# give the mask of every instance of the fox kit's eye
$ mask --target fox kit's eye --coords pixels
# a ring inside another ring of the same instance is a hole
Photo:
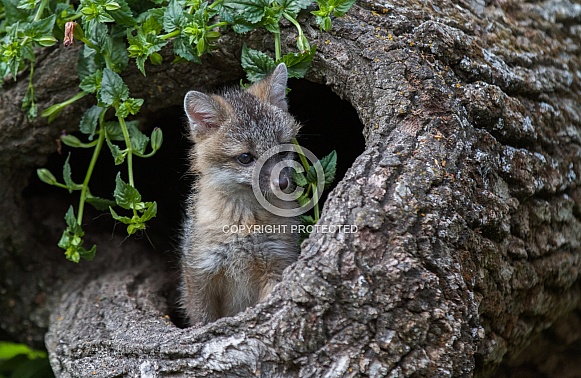
[[[237,159],[238,162],[243,165],[248,165],[254,161],[254,160],[253,156],[248,153],[243,153],[238,156]]]

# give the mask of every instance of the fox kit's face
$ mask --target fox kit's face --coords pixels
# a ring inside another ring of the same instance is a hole
[[[184,103],[191,127],[191,135],[195,143],[194,152],[194,169],[206,180],[211,180],[215,187],[230,191],[235,190],[243,190],[251,186],[255,169],[261,168],[259,178],[261,192],[267,193],[279,191],[288,192],[292,187],[291,169],[283,162],[293,158],[291,153],[273,153],[272,148],[284,144],[290,144],[297,133],[300,126],[288,112],[285,95],[287,76],[286,67],[280,64],[271,75],[244,91],[229,91],[219,95],[207,95],[199,92],[191,91],[186,95]],[[263,164],[257,164],[261,158],[266,158]],[[272,172],[281,172],[277,175],[271,175]]]

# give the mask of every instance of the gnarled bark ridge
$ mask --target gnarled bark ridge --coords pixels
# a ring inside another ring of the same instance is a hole
[[[581,19],[579,5],[563,1],[520,2],[446,1],[412,1],[400,6],[360,0],[344,19],[334,20],[334,33],[320,33],[308,15],[306,31],[319,47],[308,79],[325,83],[354,106],[365,126],[366,148],[327,200],[320,225],[357,225],[357,233],[314,233],[304,243],[300,260],[290,268],[268,301],[232,318],[225,318],[201,328],[178,329],[169,319],[162,285],[169,280],[156,255],[125,253],[119,263],[104,262],[113,251],[106,249],[91,270],[98,272],[100,264],[114,268],[97,274],[81,273],[65,277],[49,297],[50,323],[46,341],[53,367],[59,376],[241,376],[387,376],[462,376],[490,374],[501,362],[517,355],[537,334],[580,305],[581,287],[578,278],[580,264],[580,117],[579,36]],[[179,100],[189,87],[223,82],[237,75],[235,57],[241,43],[228,34],[221,50],[200,67],[161,67],[144,79],[135,72],[130,75],[132,90],[148,94],[146,113]],[[41,126],[17,116],[10,139],[0,158],[4,177],[15,177],[15,170],[6,163],[25,149],[27,158],[19,162],[19,169],[30,169],[46,157],[47,151],[33,146],[49,142],[62,125]],[[23,180],[0,180],[5,198],[18,198]],[[48,75],[48,65],[67,52],[52,51],[39,75]],[[10,239],[5,228],[2,244],[18,247],[26,242]],[[12,227],[24,224],[22,208],[18,203],[10,210],[20,214]],[[23,92],[19,82],[4,95]],[[21,135],[39,139],[20,146]],[[73,79],[59,93],[75,91]],[[285,35],[290,46],[294,37],[290,28]],[[0,106],[13,117],[16,109]],[[253,43],[260,43],[262,36],[254,33]],[[1,129],[10,129],[6,121],[0,121]]]

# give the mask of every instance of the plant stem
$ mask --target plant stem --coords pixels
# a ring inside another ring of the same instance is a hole
[[[83,91],[77,94],[69,99],[59,104],[63,106],[63,107],[73,103],[78,100],[90,93]]]
[[[209,30],[216,28],[217,28],[228,25],[228,23],[226,22],[219,22],[217,23],[207,27],[208,31]]]
[[[147,154],[143,154],[139,153],[136,151],[133,152],[134,155],[141,158],[149,158],[153,156],[154,156],[157,151],[158,150],[152,150],[151,152]]]
[[[52,114],[56,112],[60,112],[60,110],[68,105],[69,105],[82,98],[88,94],[88,92],[82,91],[77,94],[71,98],[61,103],[53,105],[48,108],[45,109],[41,114],[42,117],[48,117]]]
[[[308,171],[309,165],[309,164],[303,152],[301,147],[296,139],[297,138],[293,138],[292,143],[296,146],[297,152],[301,161],[302,166],[303,164],[304,169]]]
[[[303,36],[304,35],[301,27],[297,20],[290,16],[288,13],[284,12],[283,11],[283,16],[294,25],[297,29],[299,34],[299,38]]]
[[[82,186],[78,212],[77,219],[77,223],[80,227],[82,224],[83,215],[85,202],[89,191],[89,182],[91,178],[93,170],[95,166],[102,147],[105,139],[105,134],[103,126],[104,120],[104,111],[99,120],[99,137],[93,153],[93,155],[86,174]]]
[[[48,3],[48,0],[42,0],[36,13],[34,18],[33,22],[40,20],[40,19],[45,8]]]
[[[68,18],[67,17],[67,21],[73,21],[78,19],[82,17],[82,14],[80,13],[78,13],[73,15]]]
[[[29,95],[30,101],[30,107],[34,106],[35,99],[34,96],[34,89],[33,82],[34,66],[34,62],[30,62],[30,70],[28,88],[28,92],[31,94]]]
[[[100,49],[95,45],[87,39],[85,38],[81,38],[80,40],[86,45],[93,49],[97,51],[100,51]]]
[[[224,0],[217,0],[213,2],[207,7],[211,9],[212,9],[216,7],[218,5],[224,2],[222,1]]]
[[[313,195],[312,199],[317,201],[314,205],[314,217],[315,223],[319,221],[320,217],[320,214],[318,200],[318,194],[317,187],[315,184],[311,184],[311,185],[313,189]]]
[[[164,35],[158,36],[159,39],[164,40],[178,36],[181,32],[180,28],[169,33]]]
[[[280,32],[276,32],[278,33],[272,33],[274,34],[275,50],[275,61],[279,62],[278,61],[281,59],[281,49]]]
[[[132,164],[133,150],[127,126],[123,117],[118,117],[119,123],[121,127],[123,134],[125,143],[127,147],[127,162],[128,168],[129,186],[135,187],[133,175]]]

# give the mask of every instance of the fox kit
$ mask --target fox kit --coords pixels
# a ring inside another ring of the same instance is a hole
[[[192,169],[197,175],[197,182],[190,200],[184,229],[181,263],[182,281],[181,304],[191,324],[204,324],[225,316],[231,316],[262,300],[279,280],[284,269],[296,260],[299,252],[298,235],[291,232],[291,225],[299,224],[296,218],[274,215],[259,203],[252,189],[253,175],[257,161],[267,150],[292,141],[301,127],[287,111],[286,93],[287,71],[285,64],[279,64],[272,74],[244,90],[229,90],[219,95],[209,95],[194,91],[187,93],[184,100],[185,111],[189,120],[191,138],[195,143],[191,153]],[[260,192],[279,208],[297,207],[292,201],[282,201],[272,194],[278,191],[286,192],[293,186],[290,168],[283,168],[278,175],[270,175],[274,169],[289,156],[274,154],[262,167],[259,174]]]

